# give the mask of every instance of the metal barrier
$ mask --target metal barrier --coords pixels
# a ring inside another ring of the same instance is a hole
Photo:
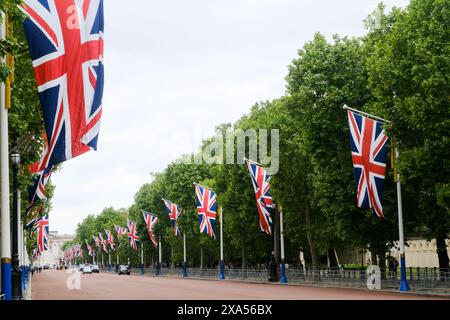
[[[0,300],[5,300],[5,294],[0,294]]]
[[[314,271],[310,269],[306,269],[295,267],[289,267],[285,269],[288,283],[328,287],[346,288],[367,289],[368,276],[366,269],[356,270],[334,269],[322,269]],[[450,295],[450,270],[444,270],[425,268],[408,268],[407,277],[411,292]],[[258,282],[265,283],[269,281],[269,270],[264,268],[225,268],[225,280],[244,281]],[[398,269],[397,271],[388,271],[380,273],[380,286],[382,290],[398,290],[400,285],[400,273]],[[219,268],[191,268],[188,269],[187,278],[192,279],[218,280],[220,272]],[[148,267],[144,269],[144,275],[162,277],[169,276],[182,278],[182,268],[178,267],[161,267],[157,275],[157,267]],[[130,272],[136,274],[142,273],[140,267],[131,267]]]

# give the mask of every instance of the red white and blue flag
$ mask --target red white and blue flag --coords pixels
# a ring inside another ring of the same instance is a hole
[[[154,247],[158,247],[158,243],[155,237],[154,231],[158,218],[157,216],[143,210],[142,209],[143,217],[147,226],[149,236],[152,243]]]
[[[175,236],[181,236],[181,232],[178,225],[178,219],[181,214],[181,208],[177,205],[168,200],[164,199],[162,199],[165,205],[167,211],[169,215],[170,220],[172,224]]]
[[[138,249],[139,237],[137,233],[136,226],[136,222],[129,220],[127,224],[128,232],[128,237],[130,242],[130,246],[136,251]]]
[[[272,215],[275,209],[275,205],[272,197],[270,193],[270,177],[265,169],[257,164],[249,160],[246,160],[248,168],[250,172],[256,198],[257,208],[259,215],[260,229],[268,235],[272,235]]]
[[[100,248],[100,243],[99,238],[93,235],[93,238],[95,242],[96,247]]]
[[[107,236],[107,241],[110,245],[111,250],[114,251],[115,251],[115,245],[112,233],[109,230],[105,230],[105,232]]]
[[[118,240],[119,239],[120,239],[122,235],[126,234],[127,232],[127,228],[123,228],[119,226],[116,225],[115,228]]]
[[[89,256],[93,257],[94,255],[95,257],[95,253],[93,249],[89,244],[87,240],[88,239],[85,239],[86,247],[87,247]]]
[[[102,248],[105,253],[109,253],[108,251],[107,244],[107,240],[103,239],[103,237],[101,233],[99,233],[99,241],[102,247]]]
[[[388,138],[383,129],[383,122],[370,119],[348,110],[348,117],[350,129],[350,141],[354,171],[355,181],[357,189],[357,203],[359,208],[371,208],[379,218],[383,218],[382,199],[386,168],[388,148],[387,144]]]
[[[211,237],[215,238],[214,227],[215,229],[216,216],[218,208],[217,201],[217,197],[215,192],[205,187],[195,184],[196,200],[198,215],[200,232],[206,234]]]
[[[45,190],[47,184],[50,179],[53,167],[49,167],[44,170],[40,172],[38,172],[36,177],[32,188],[30,188],[28,194],[29,194],[28,205],[26,208],[26,212],[27,216],[31,214],[34,204],[39,200],[45,200],[47,199],[46,195]]]
[[[41,162],[41,166],[37,171],[41,172],[54,165],[78,156],[92,149],[96,150],[102,112],[102,101],[104,81],[103,46],[104,19],[103,14],[103,0],[24,0],[20,8],[26,14],[27,18],[24,22],[25,31],[32,59],[39,96],[43,112],[48,146]]]
[[[47,214],[40,218],[39,218],[35,225],[37,236],[37,248],[38,248],[40,253],[41,253],[48,249],[48,243],[49,225],[49,221],[48,214]]]

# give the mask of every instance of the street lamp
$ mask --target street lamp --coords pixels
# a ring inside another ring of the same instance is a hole
[[[13,220],[12,229],[12,270],[11,274],[12,286],[12,300],[22,300],[22,271],[19,265],[19,256],[18,252],[19,236],[19,199],[20,193],[19,188],[18,177],[20,161],[20,154],[14,150],[10,155],[10,159],[13,166],[13,195],[12,216]]]

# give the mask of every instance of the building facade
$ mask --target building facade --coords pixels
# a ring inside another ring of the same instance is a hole
[[[49,237],[48,250],[44,251],[42,255],[35,261],[35,265],[42,266],[48,265],[52,266],[54,265],[59,266],[64,254],[62,248],[65,242],[70,241],[74,239],[74,235],[60,234],[56,231],[49,231]]]

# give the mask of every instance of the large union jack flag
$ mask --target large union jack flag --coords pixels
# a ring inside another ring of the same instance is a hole
[[[104,30],[103,9],[103,0],[24,0],[20,8],[27,16],[24,25],[31,55],[40,99],[43,111],[48,147],[38,171],[42,171],[46,168],[78,156],[92,149],[96,150],[102,112],[102,101],[104,81],[103,52],[103,34]]]
[[[169,215],[170,220],[172,224],[175,237],[176,236],[181,236],[181,232],[178,225],[178,219],[181,214],[181,208],[177,205],[168,200],[164,199],[162,199],[165,205],[167,211]]]
[[[128,236],[130,243],[130,245],[136,252],[138,248],[139,239],[139,235],[137,234],[136,227],[136,222],[129,220],[127,223],[128,232]]]
[[[127,232],[127,228],[123,228],[119,226],[116,225],[115,228],[118,240],[119,239],[120,239],[122,235],[126,234]]]
[[[92,257],[96,256],[95,255],[95,253],[93,249],[89,244],[86,238],[85,240],[86,246],[88,250],[88,255]]]
[[[215,229],[216,216],[218,207],[217,202],[217,197],[215,192],[205,187],[195,184],[196,200],[198,215],[200,232],[206,234],[211,237],[215,238],[214,227]]]
[[[348,115],[350,130],[350,141],[354,171],[355,181],[357,189],[357,203],[359,208],[372,208],[379,218],[383,218],[382,199],[386,167],[388,147],[387,146],[388,138],[385,134],[383,128],[383,122],[376,121],[360,115],[352,111],[348,111]]]
[[[272,216],[275,206],[272,197],[270,193],[270,183],[269,185],[270,177],[266,170],[257,164],[249,160],[246,160],[248,168],[250,172],[256,198],[257,208],[259,215],[259,221],[261,230],[270,236],[272,233]]]
[[[38,248],[40,253],[41,253],[48,249],[48,243],[49,225],[49,221],[48,214],[46,214],[38,220],[35,224],[35,226],[37,234],[37,248]]]
[[[101,233],[99,233],[99,241],[102,247],[102,248],[105,253],[109,253],[108,251],[107,244],[107,240],[103,239],[103,237]]]
[[[105,232],[107,236],[107,241],[110,245],[111,250],[114,251],[115,251],[115,246],[114,239],[112,234],[109,230],[105,230]]]
[[[147,226],[149,236],[152,243],[154,247],[158,247],[158,243],[155,237],[154,231],[158,218],[157,216],[143,210],[142,209],[143,217]]]

